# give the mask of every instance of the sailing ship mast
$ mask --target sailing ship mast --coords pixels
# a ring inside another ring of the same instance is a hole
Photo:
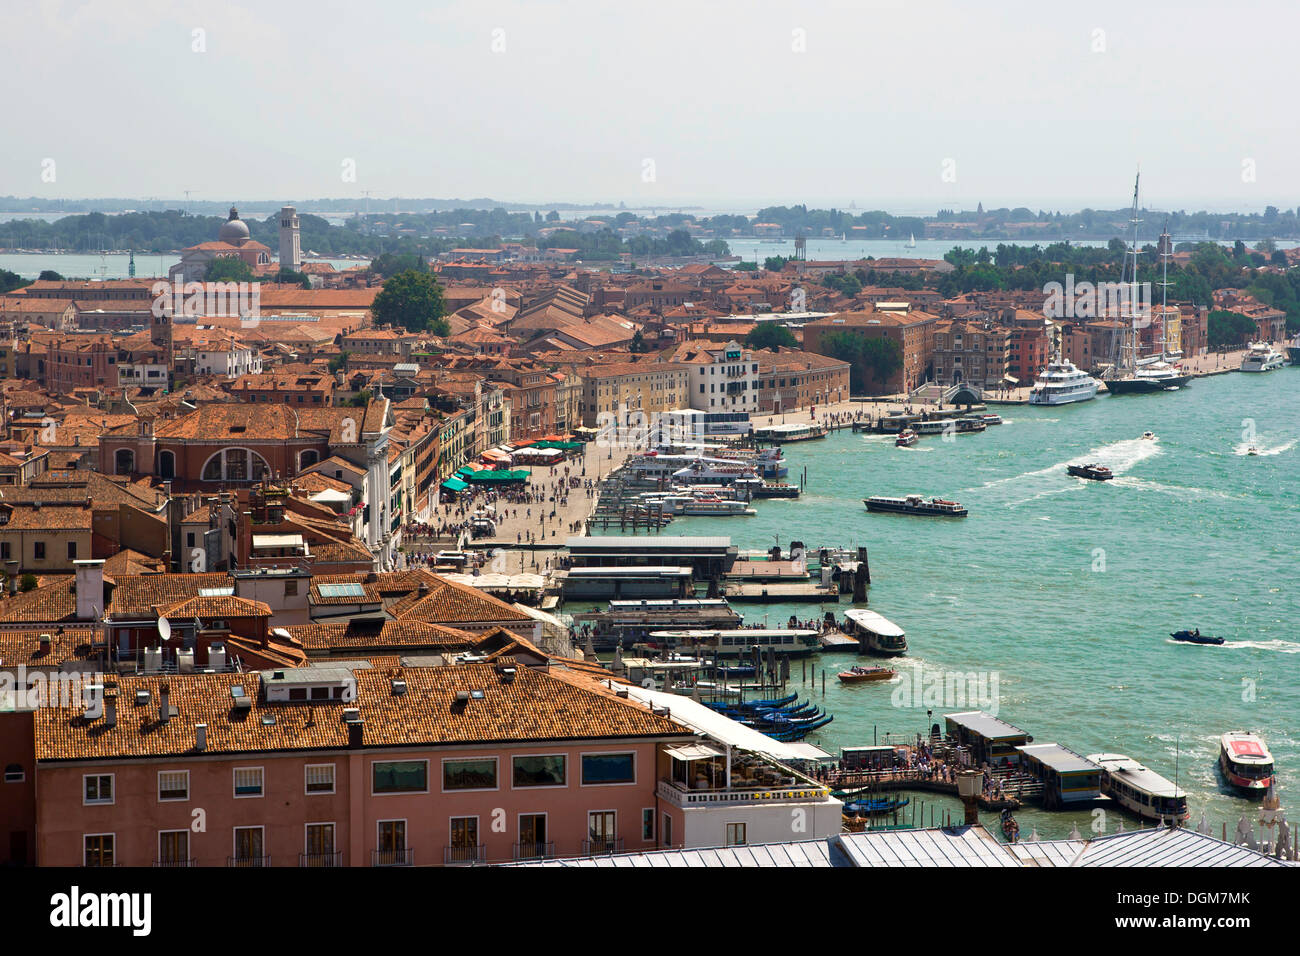
[[[1133,227],[1133,236],[1129,251],[1125,255],[1121,273],[1121,286],[1128,282],[1129,290],[1128,327],[1112,334],[1112,368],[1107,378],[1122,378],[1124,372],[1131,372],[1136,366],[1136,316],[1134,312],[1133,302],[1137,295],[1138,256],[1137,247],[1138,224],[1142,221],[1138,218],[1139,202],[1140,169],[1135,177],[1134,193],[1130,221]],[[1130,353],[1129,361],[1124,361],[1126,350]],[[1131,278],[1129,271],[1130,258],[1132,263]]]
[[[1167,361],[1169,357],[1168,349],[1167,328],[1168,315],[1167,308],[1167,289],[1170,284],[1167,279],[1167,272],[1168,262],[1172,255],[1172,241],[1168,233],[1168,219],[1166,215],[1159,242],[1159,254],[1162,266],[1162,275],[1160,284],[1162,291],[1161,320],[1161,360]]]

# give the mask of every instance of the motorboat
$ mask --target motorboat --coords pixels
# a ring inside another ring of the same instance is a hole
[[[883,666],[866,667],[862,666],[854,666],[845,671],[839,672],[837,676],[840,681],[847,684],[886,681],[891,679],[898,673],[894,670]]]
[[[1222,734],[1219,765],[1224,777],[1231,786],[1252,796],[1262,796],[1274,782],[1274,760],[1262,738],[1252,732],[1235,731]]]
[[[969,513],[960,503],[943,499],[933,498],[927,501],[920,495],[915,494],[902,497],[874,496],[863,500],[869,512],[889,512],[915,515],[953,517],[964,517]]]
[[[1182,630],[1171,633],[1171,637],[1176,641],[1206,645],[1221,645],[1225,643],[1225,638],[1206,635],[1202,635],[1198,628],[1191,630]]]
[[[1098,464],[1092,463],[1090,464],[1073,464],[1067,465],[1068,475],[1098,481],[1112,480],[1114,476],[1110,469]]]
[[[1260,342],[1252,344],[1243,358],[1240,371],[1261,373],[1283,367],[1285,359],[1282,353],[1273,348],[1272,344]]]
[[[910,447],[916,444],[919,439],[918,433],[909,428],[904,428],[898,435],[895,442],[896,447]]]
[[[1157,437],[1154,433],[1150,431],[1145,431],[1141,437],[1143,439],[1141,440],[1158,441]]]

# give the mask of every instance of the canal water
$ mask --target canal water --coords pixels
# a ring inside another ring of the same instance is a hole
[[[669,533],[728,535],[741,548],[866,545],[872,574],[868,605],[906,629],[910,650],[895,684],[842,686],[834,674],[857,658],[822,654],[805,665],[815,680],[803,686],[804,664],[792,662],[793,684],[835,715],[834,722],[808,739],[831,753],[890,734],[916,735],[944,713],[981,706],[949,694],[935,705],[935,677],[958,678],[970,697],[985,689],[1001,716],[1043,742],[1055,741],[1083,755],[1104,751],[1129,754],[1187,789],[1193,826],[1204,811],[1216,835],[1254,807],[1221,784],[1215,767],[1220,733],[1241,728],[1263,734],[1277,760],[1283,807],[1300,817],[1300,601],[1297,597],[1297,531],[1300,527],[1300,367],[1260,375],[1232,374],[1197,380],[1178,392],[1097,400],[1063,407],[1004,406],[1005,424],[947,440],[927,436],[911,449],[896,449],[891,438],[845,432],[785,447],[792,482],[807,468],[807,486],[800,501],[758,500],[755,518],[678,518]],[[971,512],[965,520],[867,514],[863,497],[914,493],[957,499]],[[1064,837],[1075,823],[1086,836],[1095,822],[1090,812],[1047,813],[1020,811],[1022,834]],[[807,620],[834,606],[740,604],[747,622],[783,626],[791,614]],[[1100,462],[1117,475],[1105,484],[1069,478],[1064,467],[1070,462]],[[1228,639],[1222,647],[1172,643],[1169,632],[1192,627]],[[956,800],[913,793],[926,812],[959,811]],[[1113,832],[1120,821],[1112,814],[1098,824]],[[983,821],[996,831],[996,813]]]

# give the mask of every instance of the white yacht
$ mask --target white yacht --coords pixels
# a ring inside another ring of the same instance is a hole
[[[1099,382],[1067,360],[1058,360],[1050,363],[1036,378],[1028,400],[1031,405],[1058,405],[1094,399],[1099,387]]]
[[[1285,364],[1284,356],[1269,343],[1253,343],[1241,363],[1241,372],[1265,372],[1280,368]]]

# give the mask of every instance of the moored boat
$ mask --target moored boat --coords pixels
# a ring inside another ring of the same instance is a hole
[[[1110,468],[1094,463],[1088,464],[1073,464],[1067,465],[1067,471],[1069,475],[1096,481],[1102,481],[1111,480],[1114,476]]]
[[[1089,755],[1086,759],[1102,767],[1101,791],[1126,809],[1143,818],[1162,823],[1183,823],[1189,816],[1185,792],[1167,779],[1124,754],[1101,753]]]
[[[1285,360],[1282,354],[1269,343],[1261,342],[1252,344],[1243,359],[1241,365],[1241,371],[1261,373],[1283,367]]]
[[[1274,759],[1262,738],[1251,732],[1236,731],[1222,734],[1219,765],[1224,777],[1231,786],[1253,796],[1262,796],[1274,782]]]
[[[907,653],[907,643],[904,630],[896,624],[876,612],[862,608],[851,608],[846,610],[843,629],[845,633],[857,638],[863,651],[889,656],[897,656]]]

